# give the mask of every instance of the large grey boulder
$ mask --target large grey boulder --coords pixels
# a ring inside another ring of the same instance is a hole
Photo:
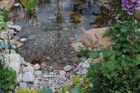
[[[27,72],[23,74],[23,81],[26,82],[33,82],[35,77],[32,72]]]
[[[18,74],[21,68],[21,56],[19,54],[15,53],[11,53],[9,56],[9,60],[10,58],[9,63],[7,63],[9,67],[10,67],[14,70],[15,70],[17,74]]]

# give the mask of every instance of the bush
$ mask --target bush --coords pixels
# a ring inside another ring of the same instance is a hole
[[[123,57],[116,61],[117,60],[111,61],[105,61],[97,63],[98,64],[91,65],[91,67],[88,72],[88,76],[93,84],[93,92],[91,93],[139,93],[140,89],[140,69],[138,69],[138,63],[140,61],[134,60],[137,58],[131,58],[128,56],[124,57]]]
[[[1,89],[5,92],[3,93],[7,93],[12,89],[13,89],[16,83],[16,72],[11,69],[12,68],[4,67],[0,67],[0,89]]]

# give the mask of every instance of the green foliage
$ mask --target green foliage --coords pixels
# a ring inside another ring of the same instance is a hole
[[[16,83],[16,72],[11,69],[7,67],[0,67],[0,89],[1,89],[5,92],[3,93],[8,93],[10,89],[14,88],[14,87]]]
[[[26,88],[24,89],[18,89],[17,88],[16,93],[41,93],[39,89],[30,89]]]
[[[105,32],[105,36],[109,36],[111,39],[113,43],[113,49],[117,51],[119,51],[120,55],[125,55],[134,56],[134,54],[136,54],[140,53],[140,47],[139,49],[140,42],[138,38],[140,36],[140,32],[138,30],[140,27],[140,23],[136,22],[138,23],[134,22],[129,22],[129,21],[127,22],[117,23],[112,26],[107,32],[106,34]]]
[[[71,93],[90,93],[91,89],[89,86],[90,83],[88,78],[82,76],[82,78],[80,75],[76,75],[76,76],[67,82],[68,83],[63,86],[62,87],[59,91],[59,93],[66,93],[66,91],[69,91]],[[69,84],[71,83],[74,85]]]
[[[28,13],[33,13],[31,12],[35,11],[35,7],[36,7],[37,0],[20,0],[21,3]]]
[[[126,56],[116,60],[114,60],[110,61],[110,60],[97,63],[97,64],[92,65],[88,72],[88,76],[93,84],[94,88],[92,93],[138,93],[140,90],[140,69],[136,68],[138,67],[138,62],[137,62],[134,57],[133,59],[128,56]]]
[[[87,48],[81,47],[79,47],[79,51],[77,52],[77,56],[81,57],[85,56],[83,57],[89,57],[89,52],[90,52]]]
[[[6,23],[7,19],[5,18],[8,18],[6,12],[7,11],[0,10],[0,30],[3,29],[7,28],[6,27]]]

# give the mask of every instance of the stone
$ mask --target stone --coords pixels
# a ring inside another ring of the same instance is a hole
[[[76,73],[80,75],[86,75],[88,71],[86,68],[84,69],[83,69],[77,72]]]
[[[16,32],[12,29],[7,29],[8,33],[8,34],[13,35],[17,33],[18,32]]]
[[[40,65],[38,64],[36,64],[33,66],[34,70],[39,70],[40,69]]]
[[[21,31],[22,27],[21,29],[21,26],[17,25],[12,25],[8,24],[8,28],[9,28],[13,29],[17,31]]]
[[[80,61],[83,62],[84,62],[88,59],[85,57],[80,57]]]
[[[27,40],[27,38],[22,38],[21,37],[20,42],[26,42]]]
[[[9,25],[13,25],[15,24],[11,21],[8,21],[7,24]]]
[[[10,40],[10,45],[17,45],[17,42],[14,40]]]
[[[34,73],[35,76],[39,76],[42,75],[42,71],[38,70]]]
[[[74,49],[74,50],[78,52],[80,48],[80,47],[85,48],[85,46],[80,42],[76,42],[78,43],[72,43],[71,45]]]
[[[20,3],[15,3],[14,5],[15,7],[19,7],[20,5]]]
[[[17,75],[17,83],[18,83],[22,81],[22,74],[18,74],[20,75]]]
[[[90,63],[88,62],[84,62],[83,64],[83,68],[89,68],[90,67]]]
[[[15,0],[0,0],[0,9],[6,9],[7,11],[11,9],[14,4]]]
[[[42,62],[40,65],[41,69],[47,69],[47,66],[45,62]]]
[[[35,77],[34,76],[32,72],[25,72],[23,75],[23,81],[26,82],[33,82]]]
[[[18,74],[21,68],[21,56],[19,54],[15,53],[10,53],[9,58],[10,56],[10,60],[9,63],[7,63],[9,67],[10,67],[14,70],[15,70],[17,74]]]
[[[72,66],[70,65],[68,65],[63,68],[65,71],[70,71],[72,68]]]
[[[27,72],[31,72],[34,73],[34,70],[32,66],[28,66],[23,68],[23,73]]]
[[[59,74],[61,77],[65,77],[66,76],[66,72],[64,70],[60,70],[59,73]]]
[[[77,57],[73,57],[68,60],[69,61],[75,63],[79,62],[79,58]]]
[[[27,88],[27,83],[25,82],[20,82],[19,85],[20,88]]]
[[[110,39],[106,37],[103,37],[103,35],[106,31],[108,28],[109,27],[104,27],[102,28],[97,28],[86,31],[81,37],[81,40],[82,44],[88,48],[95,49],[102,48],[100,49],[105,49],[111,46],[111,44],[112,44]]]

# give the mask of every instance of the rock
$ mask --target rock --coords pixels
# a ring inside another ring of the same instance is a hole
[[[40,69],[40,65],[38,64],[36,64],[33,66],[34,70],[39,70]]]
[[[70,65],[68,65],[63,68],[65,71],[70,71],[72,68],[72,66]]]
[[[90,67],[90,63],[88,62],[84,62],[83,64],[83,68],[89,68]]]
[[[16,36],[14,36],[10,39],[17,41],[21,40],[20,39],[20,37]]]
[[[109,47],[110,45],[111,47],[111,40],[109,38],[103,37],[103,35],[106,31],[108,28],[106,27],[102,28],[97,28],[86,31],[82,36],[81,39],[82,44],[86,46],[87,48],[96,49],[100,48],[104,49]]]
[[[32,66],[28,66],[23,68],[23,73],[27,72],[31,72],[34,73],[34,70]]]
[[[10,45],[17,45],[17,42],[14,40],[10,40]]]
[[[0,9],[6,9],[7,11],[11,9],[14,4],[15,0],[0,0]]]
[[[15,3],[14,5],[15,7],[19,7],[20,5],[20,3]]]
[[[88,59],[85,57],[80,57],[80,61],[83,62],[84,62]]]
[[[35,77],[34,76],[32,72],[25,72],[23,75],[23,81],[28,82],[33,82]]]
[[[21,26],[17,25],[12,25],[8,24],[8,28],[9,28],[13,29],[17,31],[21,31]]]
[[[7,29],[8,33],[8,34],[13,35],[17,33],[18,32],[16,32],[12,29]]]
[[[6,64],[9,64],[9,68],[10,67],[14,70],[15,70],[17,74],[19,73],[21,66],[21,56],[19,54],[15,53],[12,53],[9,55],[10,59],[9,63]]]
[[[42,75],[42,71],[38,70],[34,73],[35,76],[39,76]]]
[[[69,61],[75,63],[79,62],[79,58],[77,57],[73,57],[68,60]]]
[[[80,70],[77,72],[75,73],[82,75],[86,75],[88,71],[85,67],[84,69]]]
[[[27,88],[27,83],[25,82],[20,82],[19,85],[20,88]]]
[[[9,21],[8,20],[7,25],[13,25],[15,24],[11,21]]]
[[[65,77],[66,76],[66,72],[64,70],[60,70],[59,73],[59,74],[61,77]]]
[[[18,74],[20,75],[17,75],[17,83],[18,83],[22,81],[22,74]]]
[[[47,67],[46,63],[44,62],[43,61],[40,65],[41,69],[46,69]]]
[[[74,49],[75,51],[79,51],[80,47],[86,48],[85,47],[81,42],[76,42],[78,43],[72,43],[71,45]]]
[[[21,37],[20,42],[26,42],[27,40],[27,38],[22,38]]]

